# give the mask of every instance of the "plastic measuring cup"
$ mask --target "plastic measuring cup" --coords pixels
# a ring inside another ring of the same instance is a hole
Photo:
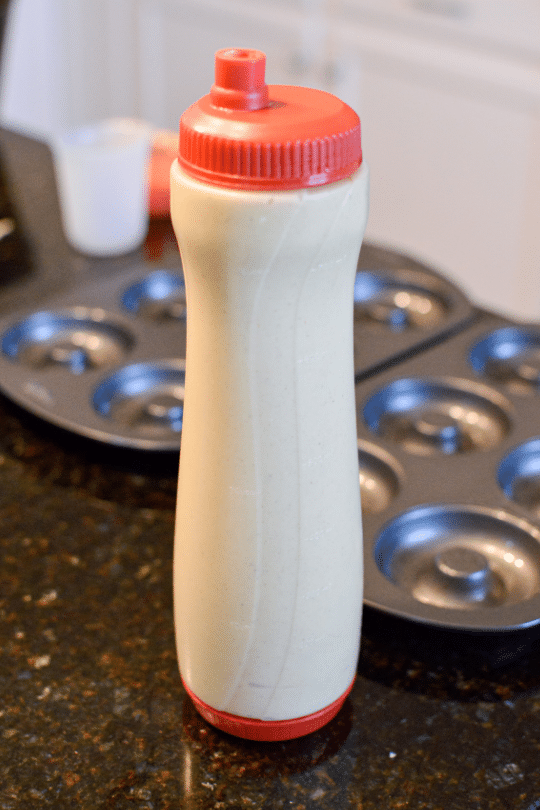
[[[100,256],[120,255],[135,249],[144,240],[148,226],[148,171],[150,155],[151,129],[145,122],[127,118],[111,118],[63,134],[56,138],[53,148],[59,198],[63,225],[66,237],[72,246],[83,253]]]

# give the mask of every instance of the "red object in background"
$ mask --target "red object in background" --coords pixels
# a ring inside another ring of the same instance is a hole
[[[178,133],[164,130],[155,132],[152,147],[149,174],[149,212],[151,217],[168,217],[170,213],[170,168],[172,163],[177,156],[178,150]]]

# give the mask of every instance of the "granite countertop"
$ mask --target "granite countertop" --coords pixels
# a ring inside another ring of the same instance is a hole
[[[285,743],[244,742],[214,730],[196,714],[184,691],[177,670],[172,617],[172,551],[177,455],[140,453],[99,445],[56,429],[0,398],[0,685],[0,809],[37,808],[236,810],[242,808],[308,810],[315,808],[462,810],[540,810],[540,647],[530,636],[465,636],[418,626],[369,610],[365,611],[361,656],[355,686],[342,711],[327,727],[308,737]],[[177,260],[169,224],[155,222],[142,253],[113,262],[88,260],[73,254],[65,244],[60,229],[49,155],[45,147],[13,133],[1,132],[0,153],[4,187],[0,216],[15,218],[17,230],[0,243],[0,311],[38,300],[47,292],[76,284],[81,277],[104,278],[135,260],[173,265]]]

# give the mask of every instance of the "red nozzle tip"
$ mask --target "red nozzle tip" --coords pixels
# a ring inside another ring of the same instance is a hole
[[[265,54],[258,50],[246,49],[224,49],[217,52],[215,56],[215,81],[210,94],[212,104],[217,107],[239,110],[260,110],[268,105],[268,88],[265,82]]]

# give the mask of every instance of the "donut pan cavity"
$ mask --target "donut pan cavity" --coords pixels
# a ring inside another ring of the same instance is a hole
[[[143,263],[105,281],[82,284],[75,289],[42,302],[38,308],[0,319],[0,390],[31,412],[63,428],[103,442],[142,450],[171,451],[179,449],[183,412],[186,332],[186,296],[181,268],[157,270]],[[422,344],[457,328],[472,317],[473,310],[461,293],[441,276],[406,258],[392,270],[377,269],[377,249],[366,246],[365,257],[371,267],[358,273],[355,288],[355,332],[366,336],[355,340],[355,373],[360,377],[406,351],[416,351]]]
[[[380,269],[377,264],[377,250],[367,245],[361,252],[360,271],[356,277],[354,292],[354,343],[356,380],[360,380],[391,362],[401,359],[460,329],[474,317],[473,308],[461,291],[442,276],[407,258],[393,268]]]
[[[443,342],[356,385],[360,477],[362,493],[365,549],[365,602],[373,607],[415,621],[468,631],[506,631],[540,626],[540,351],[540,327],[518,326],[484,313],[477,322]]]

